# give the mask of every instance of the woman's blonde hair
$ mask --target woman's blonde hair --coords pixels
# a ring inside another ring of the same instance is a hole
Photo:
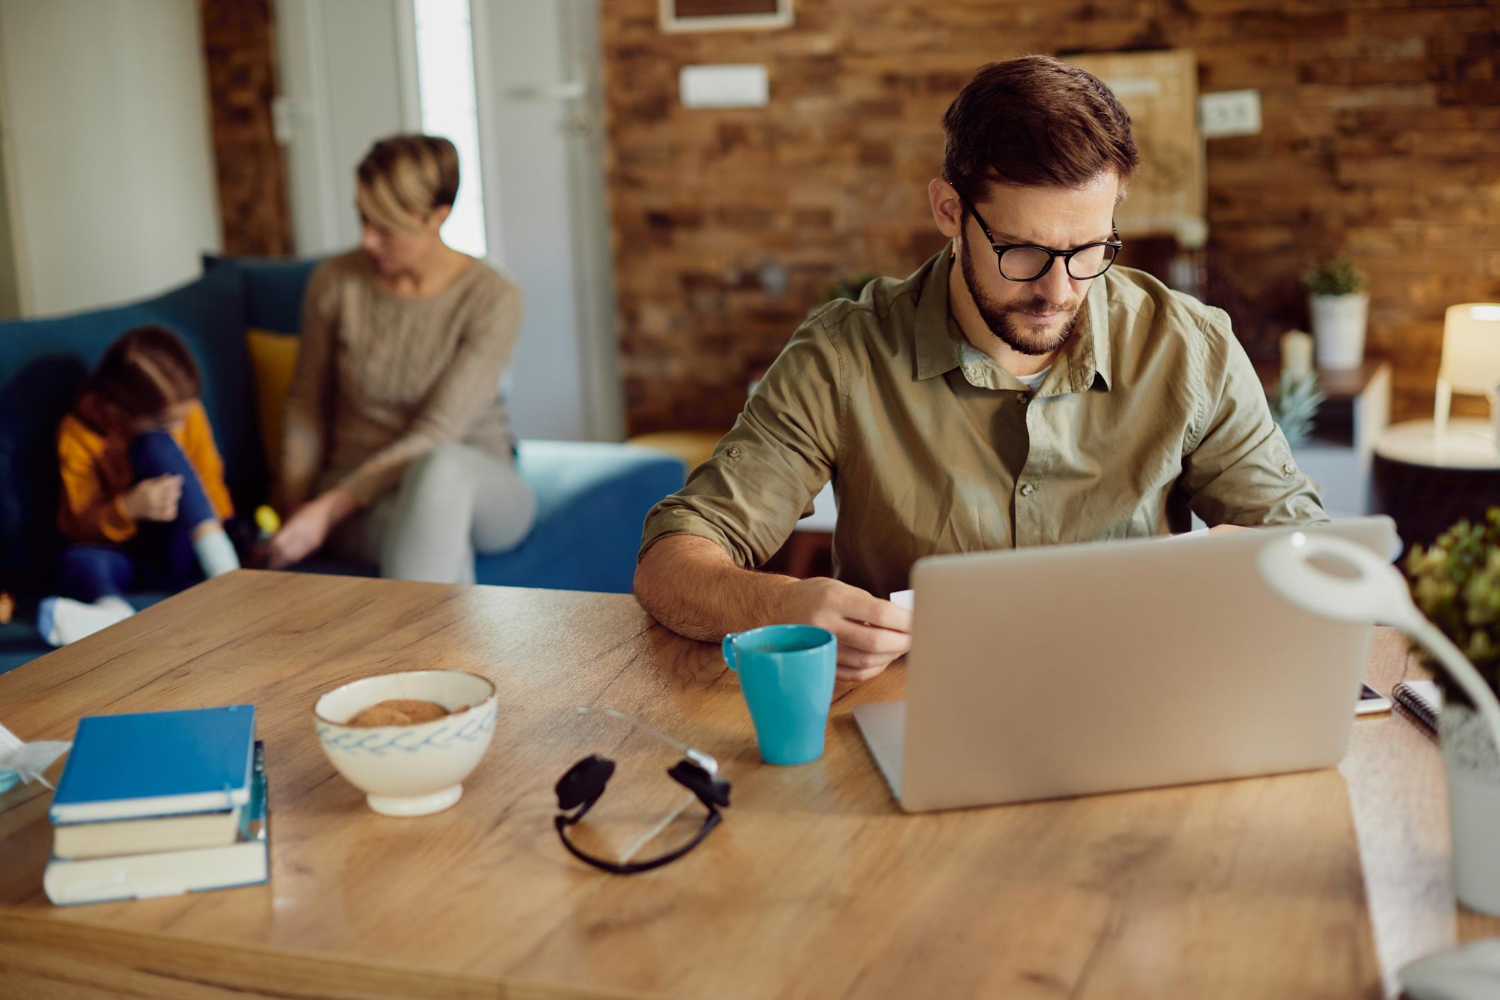
[[[384,228],[410,231],[437,209],[454,203],[459,184],[458,156],[454,145],[446,138],[417,134],[393,136],[376,142],[362,160],[357,168],[358,186],[357,198],[360,208],[371,221]]]

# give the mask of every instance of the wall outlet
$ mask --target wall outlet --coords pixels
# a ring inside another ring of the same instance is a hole
[[[1258,134],[1261,130],[1260,98],[1258,90],[1248,89],[1204,94],[1198,100],[1198,116],[1200,129],[1205,139]]]
[[[680,99],[683,106],[701,108],[761,107],[768,103],[769,90],[767,69],[764,65],[746,64],[724,65],[691,65],[682,67],[679,74]]]

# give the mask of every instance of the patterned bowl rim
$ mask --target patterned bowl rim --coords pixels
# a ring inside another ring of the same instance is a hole
[[[343,729],[406,729],[459,718],[481,709],[498,698],[498,690],[492,680],[473,671],[439,669],[435,670],[406,670],[380,674],[373,674],[347,682],[318,696],[314,703],[313,714],[318,722]],[[489,694],[463,711],[450,713],[442,718],[420,722],[372,727],[353,727],[344,722],[337,722],[324,717],[317,708],[325,699],[354,685],[377,679],[402,675],[418,675],[423,674],[449,674],[464,675],[478,679],[488,686]]]

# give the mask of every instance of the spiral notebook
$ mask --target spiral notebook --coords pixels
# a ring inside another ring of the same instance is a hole
[[[1431,732],[1436,733],[1439,713],[1442,705],[1442,694],[1436,683],[1431,681],[1404,681],[1395,685],[1392,691],[1392,699]]]

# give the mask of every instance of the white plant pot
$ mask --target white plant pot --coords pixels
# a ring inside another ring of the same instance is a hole
[[[1368,306],[1368,294],[1361,293],[1352,295],[1309,295],[1311,323],[1316,345],[1316,363],[1319,368],[1330,370],[1345,370],[1358,368],[1364,361],[1364,345]]]
[[[1445,761],[1451,827],[1454,888],[1459,901],[1472,909],[1500,916],[1500,757],[1485,719],[1466,705],[1445,704],[1440,716],[1439,729]]]

